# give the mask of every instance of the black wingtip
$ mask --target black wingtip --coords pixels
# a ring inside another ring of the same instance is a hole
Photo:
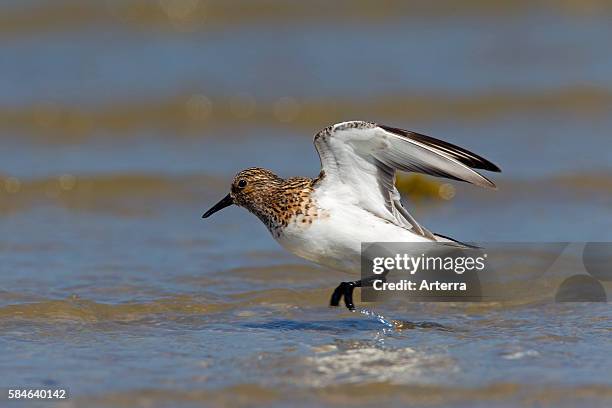
[[[493,172],[501,173],[502,171],[497,165],[483,158],[481,158],[483,162],[485,162],[487,166],[485,167],[474,167],[481,169]]]
[[[387,131],[403,137],[409,138],[413,140],[440,150],[451,156],[456,160],[474,169],[479,169],[501,173],[501,169],[496,165],[488,160],[472,152],[458,146],[430,136],[414,132],[379,124],[378,126]]]
[[[502,172],[500,168],[498,166],[491,162],[484,159],[482,159],[486,161],[486,166],[479,167],[475,166],[473,166],[473,168],[485,170],[493,172],[500,173]]]

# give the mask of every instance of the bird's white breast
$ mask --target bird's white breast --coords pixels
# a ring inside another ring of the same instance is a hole
[[[407,230],[377,216],[349,202],[342,202],[324,197],[318,197],[316,203],[318,210],[318,216],[310,223],[303,223],[298,220],[289,223],[275,239],[287,250],[301,257],[311,261],[331,268],[353,273],[359,273],[361,262],[361,242],[423,242],[427,239],[416,235]]]

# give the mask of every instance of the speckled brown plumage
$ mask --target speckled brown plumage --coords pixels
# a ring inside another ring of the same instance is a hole
[[[307,227],[320,214],[312,195],[315,179],[300,177],[294,177],[284,180],[268,170],[260,168],[249,168],[238,173],[234,178],[230,193],[234,203],[247,209],[261,220],[275,237],[279,237],[282,233],[282,229],[293,223]]]

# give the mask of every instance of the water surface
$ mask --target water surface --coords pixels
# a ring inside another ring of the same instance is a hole
[[[478,152],[503,168],[496,193],[454,183],[451,197],[440,193],[441,180],[405,178],[400,181],[418,219],[432,230],[466,241],[572,242],[612,240],[611,124],[612,98],[609,8],[606,2],[564,2],[565,7],[522,2],[469,2],[463,7],[394,4],[396,13],[361,4],[348,11],[341,3],[315,12],[291,1],[255,8],[236,2],[195,2],[196,9],[168,11],[166,2],[8,2],[2,6],[7,22],[0,31],[3,48],[0,105],[0,349],[0,387],[69,388],[70,399],[59,406],[363,406],[610,406],[612,402],[611,315],[609,303],[556,303],[549,297],[502,304],[415,303],[361,304],[364,314],[326,307],[332,289],[348,275],[311,265],[281,250],[258,220],[238,208],[230,208],[205,221],[200,215],[226,193],[233,174],[243,167],[264,166],[283,176],[317,176],[319,161],[312,147],[311,134],[330,123],[352,119],[374,120],[440,137]]]

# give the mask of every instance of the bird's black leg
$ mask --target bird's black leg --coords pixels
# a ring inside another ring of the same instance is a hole
[[[353,301],[353,292],[355,287],[361,287],[362,282],[360,281],[345,282],[341,282],[339,286],[335,289],[331,297],[330,302],[330,306],[338,306],[341,298],[344,297],[344,301],[347,308],[352,311],[355,307]]]
[[[339,306],[340,299],[344,296],[344,301],[346,308],[352,311],[356,309],[353,302],[353,292],[356,287],[369,286],[376,280],[386,281],[386,273],[380,276],[372,277],[362,280],[347,282],[341,282],[337,288],[333,291],[330,301],[330,306]]]

